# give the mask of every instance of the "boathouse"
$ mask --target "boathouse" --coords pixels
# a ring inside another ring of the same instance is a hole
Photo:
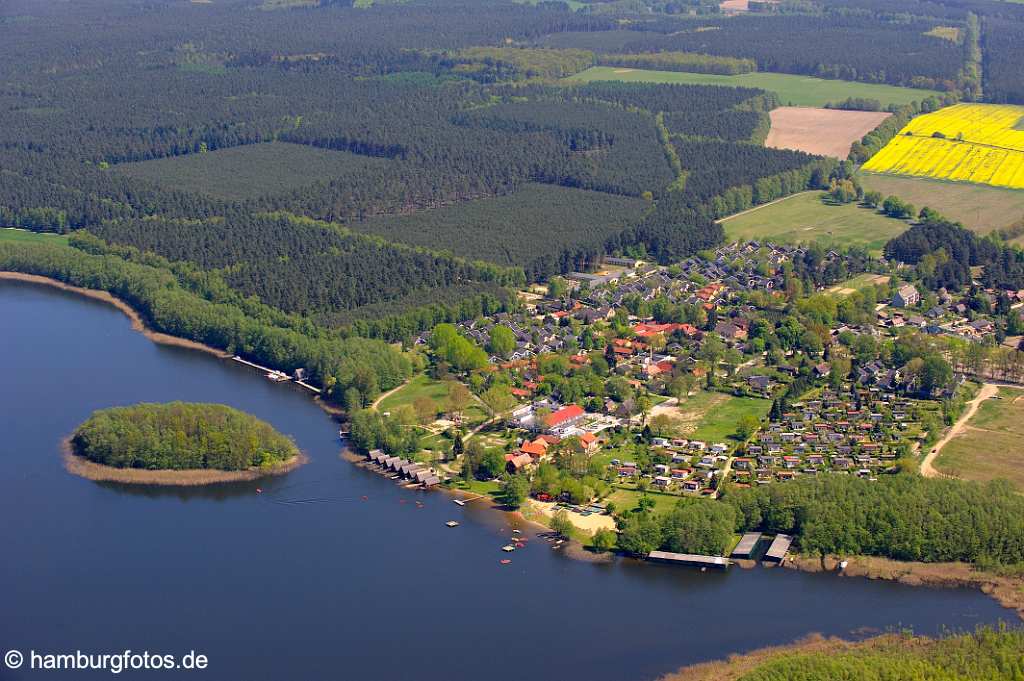
[[[731,555],[732,558],[747,559],[752,558],[762,534],[757,532],[751,532],[743,535]]]
[[[730,563],[729,559],[721,556],[711,556],[691,554],[684,554],[662,551],[652,551],[648,556],[648,560],[659,562],[663,562],[694,567],[724,569],[728,567]]]
[[[787,553],[793,540],[791,536],[783,534],[777,534],[764,557],[765,561],[775,562],[780,563],[784,560]]]

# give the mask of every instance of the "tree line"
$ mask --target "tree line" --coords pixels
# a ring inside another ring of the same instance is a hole
[[[972,283],[971,267],[984,267],[980,279],[984,286],[1004,290],[1018,290],[1024,287],[1024,252],[1014,246],[981,236],[925,208],[921,213],[921,221],[902,234],[890,240],[885,246],[886,257],[912,264],[920,264],[925,257],[930,257],[930,267],[923,274],[923,282],[928,289],[937,290],[944,287],[951,290],[959,290]]]
[[[383,341],[349,336],[344,332],[327,330],[306,319],[286,314],[235,293],[214,276],[184,264],[173,265],[160,258],[126,250],[112,251],[93,236],[73,236],[77,249],[54,244],[0,243],[0,269],[46,276],[76,286],[106,291],[130,304],[154,330],[200,342],[286,372],[305,368],[315,384],[323,387],[326,399],[339,401],[350,386],[371,397],[400,384],[411,374],[411,363],[405,355]]]
[[[795,536],[800,550],[805,554],[872,555],[907,561],[1013,564],[1024,562],[1024,499],[1004,480],[984,484],[954,480],[932,479],[908,475],[885,476],[873,481],[853,476],[829,475],[799,478],[784,485],[757,486],[749,488],[727,487],[722,501],[736,511],[737,530],[787,533]]]

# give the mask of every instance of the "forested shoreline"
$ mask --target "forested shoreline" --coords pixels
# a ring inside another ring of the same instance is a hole
[[[281,313],[256,302],[243,300],[223,290],[219,299],[209,289],[206,293],[212,300],[183,285],[168,264],[151,258],[148,265],[106,253],[91,253],[60,245],[0,243],[0,269],[49,277],[68,284],[109,292],[133,306],[155,330],[219,348],[286,372],[301,368],[306,369],[315,383],[323,387],[326,399],[340,401],[346,390],[354,387],[367,402],[381,392],[401,384],[411,373],[410,361],[398,350],[380,340],[350,337],[318,327],[309,321]],[[181,272],[181,276],[199,291],[211,281],[201,273]]]

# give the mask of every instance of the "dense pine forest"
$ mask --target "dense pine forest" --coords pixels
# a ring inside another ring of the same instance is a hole
[[[277,309],[306,316],[331,314],[400,298],[424,290],[442,290],[460,284],[512,286],[524,284],[521,273],[482,263],[470,263],[425,250],[404,247],[364,236],[351,234],[323,223],[264,215],[258,216],[231,216],[225,219],[177,221],[159,219],[106,222],[90,230],[108,242],[162,255],[172,261],[188,261],[205,270],[217,270],[228,285],[244,296],[254,296]]]
[[[756,61],[760,70],[773,71],[949,90],[955,83],[962,59],[956,44],[924,35],[936,22],[924,20],[880,22],[876,17],[848,16],[839,12],[826,16],[737,17],[724,22],[705,22],[699,31],[680,26],[674,31],[652,32],[645,38],[628,43],[625,47],[630,52],[680,51],[749,58]]]
[[[111,269],[156,266],[202,304],[229,303],[260,320],[284,320],[291,331],[338,339],[360,334],[401,341],[436,324],[515,306],[510,288],[561,273],[594,268],[607,253],[644,253],[663,262],[720,244],[724,233],[714,219],[811,187],[826,187],[836,162],[799,153],[764,148],[769,112],[781,104],[775,94],[752,88],[622,83],[576,83],[563,79],[596,64],[727,75],[763,70],[932,88],[958,96],[1020,102],[1019,55],[1024,14],[1017,6],[983,0],[818,0],[761,7],[743,17],[723,17],[713,3],[647,5],[481,2],[434,0],[352,7],[350,2],[267,3],[251,0],[186,3],[167,0],[86,0],[66,5],[10,0],[0,8],[7,58],[0,67],[0,224],[34,230],[93,233],[75,242]],[[935,104],[904,107],[853,151],[865,157],[911,116]],[[288,366],[309,366],[309,353],[250,347],[254,356],[286,357]],[[191,336],[217,337],[220,347],[243,345],[215,323],[196,327]],[[152,297],[135,295],[155,320],[174,328],[181,317],[161,317]],[[349,383],[317,358],[318,377]],[[70,277],[71,261],[45,267]],[[936,27],[953,29],[951,38],[933,34]]]

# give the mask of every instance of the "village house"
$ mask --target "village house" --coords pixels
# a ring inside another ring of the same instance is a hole
[[[898,289],[892,300],[892,307],[905,308],[916,306],[920,301],[920,294],[915,286],[911,284],[906,284]]]

